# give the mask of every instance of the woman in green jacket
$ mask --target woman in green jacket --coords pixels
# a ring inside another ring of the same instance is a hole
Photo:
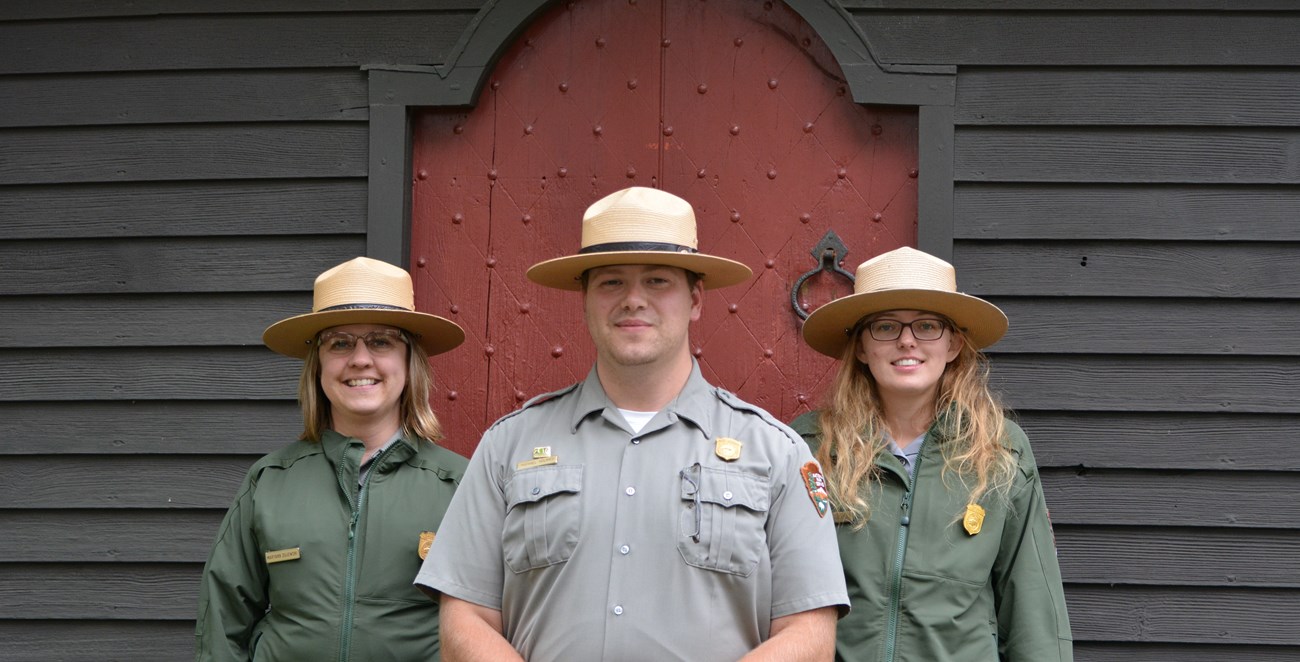
[[[987,384],[987,361],[980,350],[997,341],[1007,330],[1007,317],[991,303],[956,292],[955,272],[949,263],[911,248],[900,248],[864,262],[857,270],[854,293],[821,307],[806,320],[802,335],[814,350],[842,361],[820,411],[803,415],[791,424],[809,442],[825,470],[838,525],[839,543],[852,609],[837,627],[837,659],[891,662],[991,661],[1052,662],[1072,659],[1072,641],[1052,534],[1039,477],[1027,439],[1017,424],[1007,420]]]
[[[412,283],[408,272],[378,260],[355,258],[321,274],[315,282],[313,312],[280,321],[266,329],[262,340],[272,350],[304,361],[298,390],[305,430],[298,441],[259,460],[252,466],[222,524],[202,576],[196,638],[196,660],[436,660],[439,652],[437,603],[413,588],[414,579],[468,461],[432,442],[440,436],[439,424],[428,403],[432,382],[427,356],[452,349],[464,340],[461,327],[443,318],[414,311]]]

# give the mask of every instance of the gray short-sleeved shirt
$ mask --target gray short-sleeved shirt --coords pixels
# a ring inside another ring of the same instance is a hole
[[[696,366],[680,395],[634,436],[606,396],[593,369],[585,382],[531,404],[495,423],[483,437],[415,584],[502,612],[504,636],[529,660],[717,660],[738,658],[768,638],[771,619],[826,606],[848,607],[832,517],[821,513],[808,491],[804,471],[817,469],[805,443],[770,415],[705,382]],[[727,462],[714,451],[719,437],[742,441],[740,458]]]

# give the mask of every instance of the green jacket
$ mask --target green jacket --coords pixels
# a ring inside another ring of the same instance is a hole
[[[1025,433],[1013,422],[1007,421],[1008,445],[1019,458],[1019,470],[1008,496],[986,495],[979,501],[986,513],[977,534],[968,534],[962,525],[968,499],[953,475],[947,477],[954,490],[944,486],[942,447],[943,439],[935,427],[929,431],[918,456],[915,485],[899,460],[886,450],[875,460],[882,473],[870,496],[871,513],[865,527],[855,532],[847,522],[836,527],[851,603],[851,611],[837,627],[837,659],[876,662],[976,662],[1002,660],[1014,662],[1055,662],[1072,660],[1072,640],[1052,531],[1037,469]],[[797,418],[792,424],[815,451],[820,441],[815,411]]]
[[[196,633],[196,660],[326,661],[331,660],[427,660],[439,657],[437,605],[412,584],[421,564],[421,533],[436,531],[468,462],[463,457],[426,441],[399,440],[375,457],[363,488],[358,485],[359,460],[364,450],[361,442],[327,430],[320,443],[298,441],[257,461],[251,468],[222,523],[202,577]]]

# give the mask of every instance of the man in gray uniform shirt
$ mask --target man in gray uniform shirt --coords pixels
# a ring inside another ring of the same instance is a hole
[[[592,204],[583,217],[581,252],[534,265],[526,275],[540,285],[583,292],[586,324],[597,351],[596,364],[584,382],[534,400],[496,422],[483,436],[415,583],[432,595],[441,594],[442,656],[447,660],[831,660],[838,609],[847,610],[848,601],[828,498],[818,465],[797,435],[766,412],[705,381],[689,351],[688,326],[700,316],[705,289],[742,283],[752,274],[744,264],[697,252],[695,215],[687,201],[655,189],[636,187],[616,192]]]

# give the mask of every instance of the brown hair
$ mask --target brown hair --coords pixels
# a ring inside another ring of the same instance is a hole
[[[866,498],[874,481],[880,480],[874,459],[887,448],[883,406],[875,379],[867,366],[857,359],[856,353],[864,327],[860,321],[852,334],[854,340],[845,347],[836,376],[825,398],[818,418],[821,440],[816,457],[827,470],[828,488],[837,507],[849,513],[855,529],[861,529],[870,516],[870,505]],[[943,438],[944,479],[955,473],[972,503],[988,492],[1005,495],[1014,478],[1016,458],[1002,442],[1005,432],[1005,420],[1002,407],[988,387],[988,362],[984,354],[963,338],[962,347],[957,357],[945,368],[938,385],[935,406]],[[951,333],[962,334],[951,321],[946,320]]]
[[[408,349],[406,386],[402,394],[399,407],[402,429],[406,434],[431,441],[438,441],[442,435],[441,427],[429,403],[429,397],[433,387],[432,371],[428,363],[428,354],[411,336],[409,332],[401,330]],[[299,382],[299,400],[305,428],[299,438],[306,441],[319,442],[324,431],[331,427],[331,405],[320,383],[321,367],[318,348],[315,342],[305,358]]]

